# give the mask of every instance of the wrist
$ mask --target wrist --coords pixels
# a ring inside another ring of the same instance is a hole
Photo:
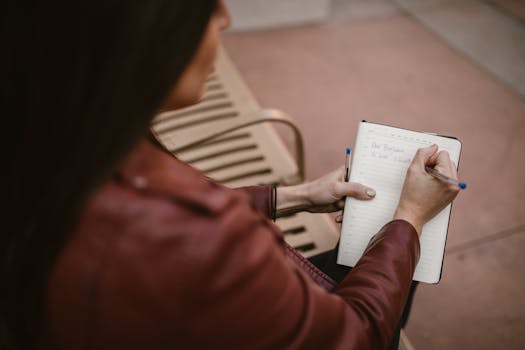
[[[418,215],[414,215],[413,211],[407,210],[401,207],[398,207],[394,215],[393,219],[396,220],[402,220],[406,221],[412,225],[415,229],[419,237],[420,236],[421,236],[422,231],[423,223],[417,216]]]
[[[306,209],[308,208],[310,204],[308,198],[308,194],[306,186],[303,184],[299,185],[282,187],[277,187],[276,196],[276,216],[279,217],[290,215]]]

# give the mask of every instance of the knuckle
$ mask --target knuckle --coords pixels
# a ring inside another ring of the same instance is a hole
[[[450,156],[448,151],[444,150],[443,150],[441,151],[440,152],[440,156],[441,156],[446,159],[450,159]]]
[[[340,182],[336,182],[338,183],[333,184],[331,191],[336,197],[343,197],[347,191],[345,189],[345,184]]]

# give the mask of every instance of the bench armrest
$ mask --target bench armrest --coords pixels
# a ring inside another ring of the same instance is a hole
[[[186,143],[178,145],[169,151],[164,147],[153,129],[151,131],[155,143],[163,148],[169,153],[177,154],[177,153],[188,150],[234,131],[258,124],[265,123],[281,123],[291,128],[294,134],[295,152],[295,159],[298,170],[296,174],[292,174],[280,179],[279,183],[286,185],[290,185],[304,182],[305,176],[304,149],[302,136],[298,128],[287,114],[277,109],[262,109],[253,117],[246,118],[242,123],[219,130]]]

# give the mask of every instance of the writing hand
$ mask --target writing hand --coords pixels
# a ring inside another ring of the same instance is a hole
[[[430,166],[450,178],[457,179],[458,177],[455,166],[446,151],[437,152],[438,147],[435,145],[428,147],[419,149],[413,159],[411,164],[408,169],[398,206],[393,219],[402,219],[411,223],[420,236],[424,224],[432,218],[450,203],[455,198],[459,191],[459,187],[440,180],[433,177],[425,171],[425,166]]]

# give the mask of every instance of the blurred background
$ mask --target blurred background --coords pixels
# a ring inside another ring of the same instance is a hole
[[[455,200],[450,226],[442,280],[438,285],[419,285],[406,332],[416,349],[525,349],[525,15],[525,0],[227,0],[233,17],[233,28],[225,34],[224,46],[261,106],[281,109],[293,115],[305,138],[308,179],[313,179],[343,164],[345,147],[353,145],[358,121],[362,119],[422,131],[428,131],[457,136],[463,143],[460,176],[470,187]]]

